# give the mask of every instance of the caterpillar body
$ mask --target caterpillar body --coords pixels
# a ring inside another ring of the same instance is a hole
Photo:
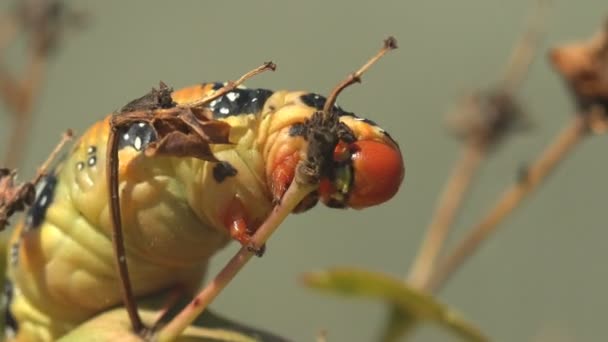
[[[238,87],[206,105],[214,119],[230,125],[229,144],[210,145],[215,161],[168,156],[148,157],[142,151],[157,138],[154,128],[144,122],[136,122],[119,131],[119,187],[126,256],[135,295],[140,297],[179,286],[189,293],[194,292],[204,275],[208,259],[232,239],[243,241],[265,219],[290,183],[306,142],[302,135],[303,123],[326,104],[323,96],[301,91],[276,91]],[[106,149],[111,115],[87,129],[66,157],[39,185],[35,202],[13,233],[8,250],[8,274],[11,296],[7,321],[20,341],[53,341],[85,320],[109,308],[120,304],[122,299],[114,262],[105,167]],[[299,211],[307,210],[320,201],[332,207],[362,208],[381,203],[393,197],[402,182],[404,167],[399,147],[389,134],[371,121],[334,107],[340,116],[340,120],[352,133],[352,138],[336,146],[332,176],[322,180],[319,189],[297,207]],[[177,105],[201,98],[222,87],[223,83],[205,83],[171,92],[171,99]]]

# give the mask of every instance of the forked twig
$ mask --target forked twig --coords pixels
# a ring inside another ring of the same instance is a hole
[[[319,157],[325,154],[315,155],[320,149],[333,151],[336,146],[319,146],[323,141],[313,141],[309,139],[306,159],[299,162],[296,171],[294,179],[283,196],[265,221],[255,232],[251,238],[248,246],[243,246],[211,282],[171,321],[164,327],[160,329],[156,335],[157,340],[162,342],[175,340],[183,331],[189,325],[193,322],[229,283],[252,257],[254,253],[261,250],[268,239],[279,227],[284,220],[305,197],[318,188],[321,169],[312,163],[325,162]],[[320,125],[336,125],[339,118],[333,114],[333,105],[340,92],[350,85],[359,81],[362,74],[383,55],[389,50],[396,48],[396,40],[391,37],[385,41],[385,47],[359,70],[351,75],[332,90],[322,112],[317,112],[326,120],[319,120]],[[327,127],[316,127],[321,130]],[[333,118],[336,122],[329,122]]]
[[[192,116],[192,109],[200,107],[222,96],[236,88],[248,79],[264,71],[273,70],[277,67],[271,62],[266,62],[261,66],[249,72],[234,82],[230,82],[210,95],[200,100],[164,111],[160,109],[156,112],[151,113],[139,111],[123,113],[112,117],[110,121],[110,129],[108,137],[106,161],[106,178],[108,189],[112,229],[112,240],[124,304],[130,319],[134,332],[142,336],[146,336],[148,332],[139,315],[128,270],[122,227],[122,221],[120,208],[118,167],[119,163],[118,156],[118,130],[123,126],[146,117],[150,117],[150,121],[154,119],[155,113],[167,119],[181,120],[187,125],[194,129],[192,121],[183,121],[184,112]],[[209,137],[200,136],[201,141]],[[199,133],[204,136],[204,131]]]
[[[587,134],[589,130],[587,115],[577,115],[573,120],[554,140],[535,162],[527,170],[525,178],[509,187],[500,198],[498,202],[478,224],[474,227],[470,233],[448,256],[443,259],[428,281],[424,286],[426,290],[434,292],[438,291],[468,257],[472,255],[486,238],[490,236],[507,215],[511,213],[528,195],[540,185],[555,168]]]
[[[550,6],[551,0],[535,0],[535,9],[528,19],[526,24],[527,28],[522,35],[507,64],[501,86],[506,92],[513,92],[520,87],[527,74],[536,54],[536,52],[545,33],[547,13]]]
[[[480,92],[469,97],[467,102],[459,110],[455,119],[459,120],[457,129],[461,130],[466,142],[461,157],[454,166],[452,173],[437,202],[436,208],[419,251],[412,265],[407,281],[415,287],[424,288],[434,270],[435,264],[471,184],[472,179],[480,165],[487,155],[515,125],[517,121],[523,119],[518,105],[515,100],[515,92],[521,85],[528,71],[542,36],[549,0],[536,0],[536,8],[526,24],[527,28],[515,46],[505,69],[505,73],[497,88]]]
[[[12,113],[12,118],[15,125],[11,132],[4,160],[4,165],[8,167],[16,167],[21,163],[27,143],[27,132],[31,124],[34,101],[39,94],[41,86],[45,78],[48,60],[51,52],[56,46],[62,32],[63,27],[74,23],[70,20],[80,15],[70,10],[60,0],[49,0],[47,1],[22,1],[17,4],[17,9],[13,14],[3,16],[0,26],[0,52],[2,52],[20,30],[28,34],[29,41],[27,54],[29,59],[23,77],[15,77],[0,63],[0,96]]]
[[[434,273],[424,288],[430,291],[438,291],[469,256],[473,254],[485,239],[493,233],[504,218],[516,208],[528,194],[532,192],[588,133],[605,133],[608,126],[608,86],[608,73],[608,60],[605,53],[608,49],[608,24],[588,42],[573,44],[554,49],[549,56],[556,70],[564,79],[570,88],[579,108],[579,112],[574,119],[555,139],[531,167],[527,171],[524,179],[508,188],[503,194],[497,203],[462,242],[446,257]]]

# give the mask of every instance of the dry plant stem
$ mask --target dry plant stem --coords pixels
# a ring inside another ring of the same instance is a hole
[[[417,288],[421,288],[428,280],[435,265],[436,260],[449,234],[450,228],[453,223],[470,186],[471,181],[485,156],[485,144],[474,141],[469,141],[463,147],[461,156],[454,166],[450,177],[439,199],[431,222],[427,228],[427,232],[418,254],[413,264],[408,279],[408,283]]]
[[[520,86],[527,74],[536,52],[544,33],[546,24],[547,11],[551,0],[535,0],[536,7],[531,15],[528,19],[526,24],[527,28],[521,37],[519,42],[514,49],[507,65],[502,83],[503,89],[507,92],[513,92]]]
[[[523,199],[541,184],[551,172],[586,135],[588,131],[587,115],[577,115],[573,120],[555,139],[552,143],[527,170],[526,178],[514,184],[505,191],[498,202],[471,232],[440,264],[434,272],[428,283],[424,284],[423,289],[433,292],[437,292],[463,263],[470,256],[474,253],[477,249],[496,229],[499,224],[521,203]]]
[[[161,342],[172,341],[176,339],[183,331],[187,327],[202,313],[207,306],[228,284],[251,258],[256,250],[260,248],[276,230],[282,222],[292,211],[302,199],[317,188],[317,185],[302,184],[295,180],[290,186],[278,205],[273,210],[269,216],[252,237],[251,242],[249,246],[243,246],[221,271],[176,317],[163,328],[159,330],[156,336],[156,340]]]
[[[5,15],[0,18],[0,52],[4,51],[5,47],[9,45],[16,36],[17,30],[17,23],[13,15]]]
[[[15,123],[15,127],[10,131],[12,132],[7,146],[11,147],[6,153],[4,164],[9,167],[17,167],[21,162],[28,139],[28,132],[31,122],[32,109],[34,101],[38,94],[46,71],[47,58],[34,51],[31,53],[32,59],[27,68],[27,73],[22,84],[18,86],[17,90],[14,94],[18,97],[9,100],[8,104],[12,103],[13,119]],[[7,88],[3,85],[2,88]]]

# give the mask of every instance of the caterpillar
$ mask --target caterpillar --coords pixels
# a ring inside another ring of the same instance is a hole
[[[178,286],[188,293],[194,292],[204,275],[208,259],[232,239],[245,242],[247,237],[267,216],[292,180],[305,142],[303,137],[304,123],[325,105],[326,97],[303,91],[276,91],[238,87],[205,105],[215,120],[229,125],[229,143],[209,145],[215,161],[171,156],[146,157],[144,149],[157,141],[156,131],[147,122],[135,122],[119,130],[119,182],[124,241],[134,294],[140,297]],[[7,323],[15,332],[18,341],[53,341],[96,314],[121,303],[121,295],[114,263],[105,165],[106,149],[112,114],[89,128],[79,139],[63,161],[39,183],[34,203],[13,233],[8,247],[8,271],[10,302]],[[351,135],[335,147],[331,176],[322,180],[319,189],[301,202],[296,211],[306,211],[320,201],[330,207],[360,209],[385,202],[396,194],[404,176],[404,164],[398,144],[388,133],[373,122],[334,105],[334,110]],[[224,83],[204,83],[170,92],[170,106],[193,102],[221,88]],[[127,105],[137,107],[140,100]]]

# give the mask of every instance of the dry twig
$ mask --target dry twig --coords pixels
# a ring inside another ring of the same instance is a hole
[[[8,71],[4,65],[0,64],[0,96],[11,112],[14,125],[8,141],[4,165],[10,168],[16,167],[21,163],[28,140],[27,132],[31,124],[33,107],[36,99],[40,95],[41,86],[44,81],[49,57],[57,46],[66,25],[80,24],[81,14],[68,10],[61,0],[27,0],[19,2],[15,12],[5,16],[0,26],[0,54],[13,41],[19,31],[26,32],[29,42],[27,49],[27,62],[22,76],[18,77]]]
[[[591,132],[604,133],[608,125],[608,23],[588,42],[567,45],[553,50],[550,56],[555,68],[561,75],[569,87],[579,107],[579,112],[572,121],[555,139],[543,153],[528,169],[523,179],[509,187],[500,198],[498,202],[488,213],[442,262],[425,286],[427,290],[438,291],[469,256],[473,254],[481,244],[488,237],[496,230],[498,226],[532,191],[536,189],[579,142]]]
[[[465,141],[461,156],[453,166],[453,170],[438,200],[431,222],[426,230],[426,235],[409,273],[408,282],[415,287],[424,288],[435,266],[435,262],[441,251],[477,171],[489,152],[510,132],[524,121],[522,111],[515,99],[515,92],[520,86],[528,71],[538,46],[543,29],[548,0],[537,0],[537,8],[530,18],[526,30],[515,47],[506,67],[504,76],[496,88],[475,93],[465,98],[454,115],[449,118],[455,132]]]

